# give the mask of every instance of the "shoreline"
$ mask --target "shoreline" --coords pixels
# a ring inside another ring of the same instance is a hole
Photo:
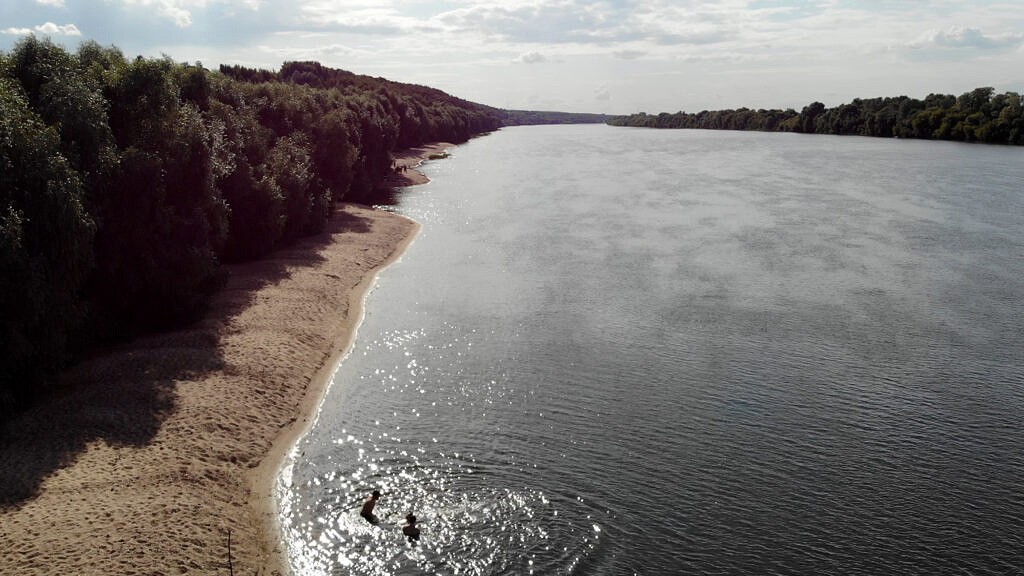
[[[7,422],[0,450],[0,537],[6,548],[0,559],[0,574],[205,574],[232,571],[248,574],[291,574],[273,489],[287,455],[312,423],[339,361],[350,348],[364,310],[364,302],[380,271],[401,257],[420,227],[412,220],[386,211],[348,204],[340,206],[324,233],[278,251],[265,260],[229,266],[229,283],[214,299],[204,319],[179,330],[146,336],[105,352],[60,374],[62,393]],[[442,143],[396,154],[396,159],[411,166],[452,144]]]
[[[280,521],[280,510],[276,495],[277,482],[284,466],[290,461],[292,451],[300,440],[310,431],[341,362],[352,348],[360,325],[365,315],[365,302],[380,273],[401,258],[418,233],[420,225],[407,219],[415,225],[408,235],[396,245],[391,255],[366,274],[350,292],[351,302],[345,321],[344,334],[325,362],[314,375],[298,410],[301,420],[297,419],[282,429],[252,476],[253,489],[250,495],[250,505],[260,517],[264,527],[263,532],[266,557],[263,573],[285,576],[292,574],[286,545]]]

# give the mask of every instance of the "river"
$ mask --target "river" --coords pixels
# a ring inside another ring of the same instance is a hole
[[[425,165],[431,184],[405,190],[392,208],[424,225],[402,260],[383,273],[372,292],[354,347],[337,372],[312,431],[298,446],[281,479],[282,522],[297,575],[737,574],[1021,574],[1024,539],[1024,327],[1024,149],[936,142],[788,134],[554,126],[509,128],[454,148],[451,157]],[[358,517],[360,503],[372,489],[382,490],[377,527]],[[404,542],[399,528],[410,510],[420,518],[423,537],[416,547]]]

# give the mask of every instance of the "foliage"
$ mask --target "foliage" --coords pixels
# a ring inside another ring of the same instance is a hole
[[[696,114],[684,113],[650,115],[643,113],[614,118],[608,123],[615,126],[776,131],[808,133],[948,140],[1019,145],[1024,144],[1024,115],[1020,95],[1012,92],[997,95],[992,87],[982,87],[959,96],[931,94],[922,101],[905,96],[854,100],[829,109],[819,102],[810,103],[799,114],[793,110],[752,110],[744,108],[736,110],[703,111]]]
[[[574,113],[547,111],[502,110],[502,124],[506,126],[523,125],[577,124],[606,123],[616,117],[604,114]]]
[[[9,79],[0,77],[0,319],[0,362],[4,367],[0,381],[0,414],[27,398],[31,392],[24,383],[35,383],[67,362],[66,347],[68,335],[77,328],[82,316],[80,289],[89,271],[94,225],[83,205],[84,189],[80,177],[61,153],[59,134],[32,111],[22,89]]]
[[[90,206],[99,223],[95,252],[97,265],[90,282],[88,296],[94,304],[95,333],[117,338],[143,330],[162,327],[188,320],[203,309],[206,299],[224,278],[218,260],[227,233],[227,206],[215,184],[220,124],[211,121],[194,102],[182,100],[176,79],[187,78],[190,70],[165,58],[157,60],[137,59],[131,62],[114,62],[114,67],[104,71],[103,91],[110,106],[110,124],[118,150],[118,164],[92,196]]]
[[[0,381],[0,416],[42,390],[79,350],[194,319],[226,277],[221,262],[260,258],[285,243],[323,230],[336,200],[369,200],[391,170],[393,150],[437,140],[461,141],[501,125],[498,110],[460,100],[433,89],[362,76],[309,63],[286,63],[278,73],[227,67],[216,73],[196,64],[177,63],[167,57],[126,59],[119,49],[87,41],[74,54],[47,40],[28,36],[0,58],[0,312],[0,359],[6,370]]]
[[[285,225],[282,236],[286,239],[291,240],[303,236],[312,219],[316,218],[313,211],[320,205],[314,198],[319,193],[314,178],[313,165],[309,148],[308,138],[302,132],[279,139],[270,151],[267,160],[267,172],[273,179],[283,198],[284,205]]]

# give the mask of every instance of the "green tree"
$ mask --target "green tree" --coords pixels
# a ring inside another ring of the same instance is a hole
[[[60,139],[62,153],[78,171],[85,175],[87,184],[92,185],[96,177],[109,170],[115,161],[112,135],[108,125],[106,102],[95,79],[84,72],[80,60],[47,39],[41,41],[30,35],[17,43],[10,55],[6,74],[18,81],[25,91],[30,105],[42,118],[47,125],[55,127]]]
[[[68,361],[68,336],[77,327],[82,317],[80,290],[92,263],[91,253],[94,225],[83,205],[84,188],[78,175],[61,154],[58,135],[33,112],[18,86],[8,79],[0,78],[0,319],[0,362],[5,368],[0,374],[0,414],[27,399]]]
[[[237,83],[216,83],[209,112],[211,119],[223,127],[225,153],[222,160],[224,165],[217,173],[217,185],[228,206],[228,233],[223,251],[225,259],[233,261],[254,259],[266,255],[276,246],[282,235],[285,221],[282,192],[272,177],[261,174],[256,168],[264,166],[273,132],[260,125],[255,108],[247,104],[245,89]]]
[[[799,131],[805,133],[816,133],[817,118],[825,112],[825,107],[823,103],[816,101],[803,108],[799,117]]]
[[[308,138],[298,132],[294,137],[290,136],[279,139],[271,150],[264,168],[266,175],[272,179],[281,191],[284,202],[285,221],[283,233],[283,238],[290,241],[302,235],[310,223],[316,203],[313,197],[315,193],[313,164],[309,150]]]
[[[217,258],[227,233],[227,207],[215,185],[218,159],[223,155],[217,145],[218,135],[212,123],[207,123],[196,104],[179,101],[175,64],[168,59],[150,60],[139,58],[104,73],[113,134],[121,149],[119,165],[95,199],[95,209],[101,224],[97,237],[97,272],[89,294],[100,304],[102,317],[97,319],[112,336],[187,321],[202,309],[210,294],[220,285],[224,277]]]
[[[354,165],[359,154],[358,125],[352,111],[339,107],[326,113],[313,128],[313,139],[314,147],[313,158],[316,170],[325,187],[330,190],[334,200],[343,200],[348,193],[354,177]]]
[[[977,113],[988,114],[990,106],[990,101],[994,93],[994,88],[990,87],[977,88],[970,92],[963,94],[956,99],[956,105],[959,110],[966,115]]]

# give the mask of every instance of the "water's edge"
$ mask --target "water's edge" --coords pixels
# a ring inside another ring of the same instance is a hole
[[[1021,390],[1014,347],[989,343],[1019,341],[1017,296],[1024,287],[1013,275],[1020,197],[1012,185],[1019,153],[999,149],[817,137],[646,132],[530,127],[460,148],[458,161],[436,165],[436,186],[403,195],[395,209],[424,226],[402,266],[381,278],[360,333],[315,426],[299,447],[281,519],[296,574],[459,574],[720,572],[799,574],[822,562],[850,574],[944,572],[933,547],[948,546],[950,559],[980,571],[1011,560],[1019,509],[1011,497],[1020,436],[1011,433]],[[372,488],[385,492],[384,529],[369,528],[357,515],[359,503]],[[414,511],[426,529],[423,545],[410,549],[396,535],[404,513]],[[950,547],[944,541],[951,527],[971,528]],[[990,538],[994,556],[979,555]]]
[[[404,239],[395,245],[392,253],[375,268],[367,270],[361,281],[349,291],[350,312],[345,320],[345,337],[336,342],[326,361],[311,379],[293,422],[282,430],[253,474],[253,487],[250,493],[250,503],[263,523],[265,565],[260,573],[288,576],[292,574],[288,546],[281,528],[280,511],[280,500],[288,486],[285,479],[293,464],[298,443],[308,434],[317,420],[335,374],[352,347],[365,315],[365,302],[381,272],[400,260],[419,232],[420,225],[411,219],[394,214],[414,224]]]
[[[402,258],[422,228],[415,220],[396,213],[388,213],[413,224],[406,237],[394,246],[390,255],[374,268],[366,270],[362,280],[349,291],[349,313],[345,321],[344,337],[336,342],[326,361],[314,375],[299,406],[295,420],[281,432],[253,474],[253,488],[250,493],[250,504],[263,524],[265,566],[260,573],[288,575],[293,574],[289,544],[285,538],[281,522],[281,503],[289,488],[291,471],[297,456],[297,448],[316,423],[336,373],[352,349],[365,316],[366,301],[382,272]],[[414,175],[409,181],[410,185],[427,184],[430,180],[417,169],[433,154],[454,147],[449,143],[434,143],[396,153],[396,164],[410,169]]]

